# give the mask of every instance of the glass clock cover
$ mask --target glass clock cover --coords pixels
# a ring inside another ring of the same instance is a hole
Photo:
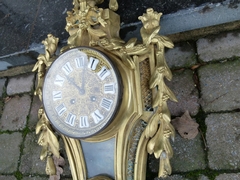
[[[85,138],[94,135],[104,129],[111,121],[114,117],[119,107],[121,98],[121,79],[117,69],[114,66],[110,59],[104,54],[101,51],[87,47],[79,47],[67,51],[58,57],[52,64],[46,74],[43,87],[43,103],[46,114],[52,125],[61,133],[67,136],[75,138]]]

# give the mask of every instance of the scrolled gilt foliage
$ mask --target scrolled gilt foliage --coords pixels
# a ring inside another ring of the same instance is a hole
[[[132,70],[136,68],[135,65],[133,58],[134,55],[140,56],[145,54],[148,53],[149,49],[143,44],[137,44],[137,38],[131,38],[126,44],[124,41],[117,39],[113,39],[109,40],[105,39],[100,41],[100,46],[114,54],[119,57],[126,66],[127,67]]]
[[[107,23],[104,18],[103,15],[103,9],[101,8],[96,7],[95,5],[102,2],[103,1],[92,1],[74,0],[73,5],[74,3],[74,7],[72,11],[67,12],[68,16],[66,19],[67,24],[65,28],[67,32],[69,32],[70,37],[68,39],[68,43],[69,47],[80,46],[88,46],[96,40],[107,35],[102,28],[96,28],[96,26],[100,26],[104,27]],[[114,2],[110,2],[113,6],[114,6]]]
[[[58,141],[55,135],[54,134],[50,124],[44,111],[43,108],[40,108],[38,112],[39,120],[36,126],[36,134],[39,134],[41,131],[41,133],[38,140],[38,144],[42,146],[43,146],[43,150],[41,153],[40,159],[43,160],[47,157],[48,153],[46,151],[50,150],[55,156],[59,157],[59,146]]]
[[[109,51],[110,51],[121,59],[122,59],[124,64],[131,69],[134,69],[135,67],[133,60],[130,54],[137,50],[138,51],[143,51],[142,47],[138,48],[136,45],[136,38],[132,39],[127,43],[120,39],[118,34],[120,27],[120,19],[116,17],[115,19],[110,19],[109,17],[112,13],[110,11],[94,6],[100,2],[98,1],[82,1],[74,0],[74,7],[72,11],[67,12],[68,16],[66,19],[67,24],[66,29],[69,33],[70,37],[68,39],[68,46],[61,50],[64,51],[69,48],[77,46],[100,46]],[[115,11],[118,9],[118,4],[116,0],[110,0],[109,4],[109,8]],[[113,20],[114,22],[110,21]]]
[[[149,87],[152,89],[158,89],[154,98],[153,96],[153,101],[152,105],[155,110],[155,112],[149,120],[146,128],[144,132],[145,137],[149,140],[147,144],[147,150],[149,154],[154,154],[155,158],[160,158],[159,177],[165,177],[171,173],[171,166],[169,160],[173,155],[173,151],[169,141],[170,136],[174,140],[175,131],[173,127],[170,123],[171,119],[170,117],[170,113],[167,106],[167,100],[177,101],[176,97],[172,92],[166,85],[164,81],[164,77],[171,81],[172,77],[171,72],[166,63],[164,56],[164,47],[173,48],[173,43],[166,37],[158,35],[160,29],[159,22],[160,18],[162,14],[160,13],[154,12],[152,8],[147,10],[147,13],[139,17],[143,24],[143,26],[140,31],[142,36],[143,42],[146,46],[151,45],[149,44],[155,45],[155,54],[156,66],[149,83]]]
[[[56,168],[53,161],[52,155],[54,155],[59,158],[59,144],[57,138],[54,133],[52,129],[48,119],[45,113],[43,108],[41,107],[38,112],[38,118],[39,120],[36,126],[36,134],[39,134],[38,144],[42,146],[42,150],[40,155],[40,159],[42,160],[46,160],[46,174],[51,175],[55,175],[56,173]],[[50,34],[48,34],[47,38],[43,41],[41,42],[44,44],[45,48],[45,54],[40,54],[37,59],[39,59],[38,60],[34,67],[32,71],[38,71],[38,83],[35,91],[34,94],[39,96],[39,98],[42,102],[42,88],[45,74],[48,67],[50,66],[54,59],[57,46],[59,39]]]
[[[58,140],[53,131],[50,124],[48,119],[43,109],[44,108],[40,108],[38,112],[38,116],[39,120],[36,127],[36,134],[38,134],[40,133],[38,141],[38,144],[43,147],[40,155],[40,159],[43,160],[47,160],[46,169],[46,174],[51,175],[55,175],[56,173],[56,168],[53,161],[52,155],[54,155],[58,158],[60,157],[59,152],[59,145]]]
[[[38,73],[38,83],[35,91],[34,94],[39,96],[39,99],[42,100],[42,90],[43,82],[46,70],[51,64],[54,59],[55,54],[57,47],[57,43],[58,45],[59,38],[54,37],[52,34],[48,34],[46,39],[42,41],[45,47],[45,54],[40,54],[37,59],[38,60],[34,67],[33,68],[33,72],[37,71]]]

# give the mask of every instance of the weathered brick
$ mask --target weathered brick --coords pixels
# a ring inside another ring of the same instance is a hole
[[[189,140],[182,138],[178,135],[176,137],[174,143],[172,143],[174,154],[173,158],[171,160],[172,165],[174,173],[175,172],[185,172],[194,170],[199,169],[205,169],[206,165],[204,148],[203,148],[200,134],[198,134],[196,138]]]
[[[209,112],[214,112],[232,110],[238,109],[240,106],[240,96],[237,95],[240,94],[240,60],[232,61],[223,63],[207,65],[199,69],[199,74],[201,89],[202,98],[201,99],[201,104],[204,111]]]
[[[225,174],[221,174],[216,177],[215,180],[239,180],[240,178],[240,173],[228,173],[230,174],[223,173]]]
[[[30,109],[31,99],[29,95],[23,95],[22,97],[16,96],[11,99],[5,104],[3,112],[0,123],[0,129],[5,130],[20,130],[24,128],[26,124],[27,120],[27,117]]]
[[[165,178],[154,178],[154,180],[190,180],[180,175],[172,175],[170,176],[169,176]]]
[[[9,79],[9,82],[7,86],[7,94],[9,95],[13,95],[23,93],[30,92],[32,90],[34,81],[34,76],[36,76],[32,73],[30,74],[26,74],[13,77]]]
[[[0,174],[0,180],[18,180],[13,176],[1,176]]]
[[[165,178],[154,178],[154,180],[191,180],[181,175],[176,175],[178,174],[174,175],[171,175]],[[199,180],[209,180],[209,178],[208,177],[203,175],[198,175],[200,176],[196,179]]]
[[[40,154],[42,147],[37,144],[38,135],[37,135],[34,133],[29,133],[28,135],[27,133],[26,139],[24,143],[23,155],[22,156],[20,165],[19,170],[24,174],[45,174],[45,168],[46,162],[41,161],[39,157],[40,157]]]
[[[173,73],[173,78],[171,82],[165,81],[168,86],[174,93],[177,98],[178,102],[174,102],[168,101],[168,105],[171,113],[174,116],[181,116],[184,112],[188,110],[191,115],[195,115],[197,114],[199,109],[198,98],[198,93],[197,89],[193,80],[193,72],[190,70],[180,70],[182,71],[177,71]]]
[[[197,63],[196,58],[196,53],[194,48],[193,45],[187,42],[184,42],[176,44],[175,45],[173,49],[167,49],[165,55],[166,60],[169,67],[172,68],[189,67]]]
[[[239,32],[227,33],[223,33],[223,34],[200,39],[197,42],[197,49],[199,57],[202,61],[207,62],[216,60],[220,59],[221,60],[225,58],[229,58],[237,56],[240,56],[240,32],[238,31]]]
[[[29,117],[28,127],[31,129],[35,129],[36,125],[38,121],[38,111],[41,105],[42,105],[41,101],[40,101],[38,96],[34,96],[33,99],[33,100],[30,112]]]
[[[20,145],[22,142],[22,134],[18,132],[14,132],[16,133],[8,134],[0,134],[0,173],[12,173],[16,171],[20,155]],[[1,180],[1,176],[0,178]]]
[[[22,178],[25,180],[49,180],[49,177],[46,176],[46,177],[33,176],[30,176]]]
[[[240,145],[239,141],[240,137],[240,123],[239,121],[240,117],[240,113],[221,113],[217,114],[211,114],[207,116],[206,121],[207,129],[206,136],[207,142],[209,149],[208,155],[209,165],[210,168],[215,170],[226,169],[239,169],[240,167]]]
[[[0,80],[0,97],[2,97],[4,91],[6,80],[5,78],[1,79]]]
[[[209,180],[209,178],[208,177],[204,175],[200,175],[198,178],[198,180]]]
[[[172,144],[173,149],[174,153],[172,160],[171,158],[171,163],[173,171],[174,172],[185,172],[200,169],[204,169],[206,166],[205,158],[205,154],[202,145],[201,137],[200,134],[195,138],[190,140],[184,139],[177,134],[175,140]],[[152,172],[158,172],[159,163],[159,159],[155,159],[155,157],[154,156],[150,156],[149,161],[149,167]]]

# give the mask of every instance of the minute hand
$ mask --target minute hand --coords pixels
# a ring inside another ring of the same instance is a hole
[[[82,90],[76,83],[73,78],[69,77],[66,75],[65,76],[70,84],[71,84],[77,88],[80,93],[81,94],[82,94]]]
[[[84,92],[85,88],[85,73],[86,69],[84,68],[82,73],[80,75],[81,80],[82,80],[81,84],[81,88]]]

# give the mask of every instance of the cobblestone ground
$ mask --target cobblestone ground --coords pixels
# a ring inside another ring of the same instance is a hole
[[[187,109],[194,120],[195,119],[199,125],[199,133],[194,139],[188,140],[183,138],[177,134],[175,140],[172,144],[174,151],[174,155],[171,161],[173,174],[165,180],[236,180],[240,179],[240,98],[240,31],[238,32],[230,32],[200,39],[196,41],[188,42],[183,42],[176,44],[174,49],[166,51],[166,58],[169,65],[172,70],[174,77],[171,82],[167,82],[169,87],[173,90],[179,102],[177,103],[169,102],[169,106],[173,117],[181,116]],[[35,133],[35,126],[37,122],[37,111],[40,106],[40,101],[33,94],[35,84],[36,74],[30,72],[30,67],[25,74],[17,74],[12,71],[14,75],[2,75],[0,81],[0,94],[1,98],[0,105],[1,114],[0,125],[0,180],[45,180],[49,178],[45,175],[45,162],[40,161],[39,156],[41,149],[37,144],[37,136]],[[148,159],[148,166],[147,179],[152,180],[158,180],[157,173],[159,161],[150,155]],[[71,179],[70,171],[67,164],[64,169],[64,174],[61,179]]]

